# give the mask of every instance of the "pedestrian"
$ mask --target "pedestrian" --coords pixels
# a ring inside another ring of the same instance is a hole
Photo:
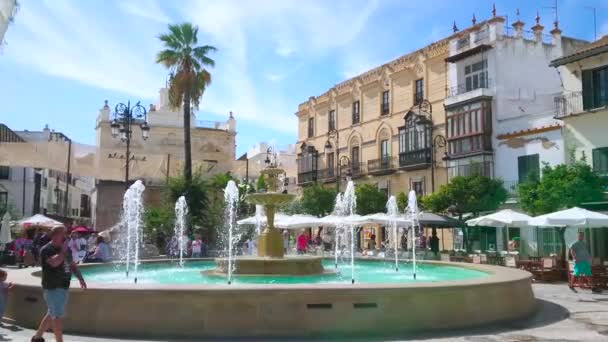
[[[81,289],[86,289],[87,285],[80,272],[76,263],[73,262],[71,253],[66,242],[66,231],[64,227],[53,227],[49,234],[51,241],[42,248],[40,252],[40,256],[42,268],[42,280],[43,296],[47,305],[48,311],[42,320],[36,333],[31,339],[31,342],[44,342],[43,333],[52,327],[56,342],[63,342],[63,319],[65,315],[65,309],[69,296],[69,289],[72,273],[79,279]]]
[[[13,284],[9,282],[8,283],[6,282],[7,278],[7,272],[3,270],[0,270],[0,320],[4,315],[5,310],[8,302],[9,291],[13,289]]]
[[[97,236],[96,246],[91,254],[87,258],[84,262],[91,263],[101,263],[110,262],[112,257],[111,256],[111,250],[108,244],[107,244],[102,236]]]
[[[195,237],[192,243],[192,258],[201,258],[202,256],[202,245],[203,245],[200,233],[195,233]]]
[[[308,240],[305,234],[301,232],[297,239],[297,253],[301,255],[306,253],[308,242]]]
[[[595,286],[592,276],[591,261],[591,256],[588,247],[584,241],[584,232],[580,231],[578,234],[578,239],[570,245],[570,255],[574,261],[573,278],[571,282],[569,282],[569,288],[575,292],[574,285],[579,281],[583,281],[591,288],[592,292],[600,292]]]
[[[283,240],[284,254],[287,254],[289,246],[289,232],[286,230],[284,230],[283,233]]]
[[[402,250],[407,251],[408,249],[408,242],[407,233],[404,232],[401,236],[401,242],[400,240],[401,248]]]

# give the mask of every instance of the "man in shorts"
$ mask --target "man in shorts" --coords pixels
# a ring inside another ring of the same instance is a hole
[[[571,290],[575,291],[573,285],[578,281],[586,282],[593,292],[599,292],[594,286],[592,275],[591,258],[588,247],[584,241],[584,233],[579,231],[577,241],[576,241],[570,245],[570,254],[574,262],[573,277],[574,277],[573,281],[569,286]]]
[[[79,279],[81,289],[86,289],[86,284],[77,266],[72,259],[72,254],[66,240],[66,229],[63,227],[55,227],[49,232],[50,241],[40,251],[40,260],[42,268],[42,278],[43,296],[46,302],[48,310],[41,322],[38,330],[31,340],[33,342],[44,342],[43,333],[52,327],[56,342],[63,342],[63,318],[65,315],[65,307],[68,301],[69,295],[69,289],[72,272]]]

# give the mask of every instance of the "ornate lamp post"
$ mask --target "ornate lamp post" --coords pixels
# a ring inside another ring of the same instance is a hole
[[[59,187],[59,177],[56,178],[56,183],[55,187],[53,191],[54,191],[56,202],[55,200],[56,206],[55,214],[60,216],[60,200],[61,190]]]
[[[138,101],[132,108],[129,101],[126,105],[123,103],[117,103],[111,124],[111,133],[113,138],[116,138],[120,135],[121,140],[126,143],[126,152],[125,159],[126,163],[125,168],[125,187],[128,188],[129,184],[129,171],[131,156],[130,147],[132,135],[132,125],[140,125],[143,140],[148,140],[150,128],[147,122],[147,111]],[[111,154],[110,158],[114,158]]]
[[[327,132],[328,137],[324,146],[324,150],[326,155],[330,153],[333,149],[331,140],[335,141],[334,142],[335,148],[335,155],[336,167],[335,171],[336,185],[336,191],[340,193],[340,172],[339,137],[339,133],[337,129],[333,129]]]

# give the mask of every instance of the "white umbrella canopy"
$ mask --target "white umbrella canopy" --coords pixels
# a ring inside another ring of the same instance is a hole
[[[345,216],[333,215],[329,215],[320,219],[322,225],[336,226],[343,225],[348,225],[361,226],[374,223],[373,221],[366,216],[357,215]]]
[[[402,215],[397,216],[393,217],[385,213],[378,213],[369,215],[365,216],[370,222],[386,225],[390,224],[395,221],[397,225],[401,227],[408,227],[412,225],[412,221],[406,218]]]
[[[296,229],[313,227],[322,225],[320,219],[314,216],[310,215],[288,215],[280,213],[276,213],[274,222],[275,228],[284,229]],[[254,216],[241,220],[237,221],[237,224],[242,225],[255,225],[259,222],[264,225],[266,224],[267,220],[266,216]]]
[[[0,231],[0,243],[4,248],[4,245],[11,242],[12,241],[10,227],[10,216],[8,212],[4,214]]]
[[[532,226],[545,227],[562,227],[585,228],[597,228],[608,227],[608,215],[606,215],[577,207],[538,216],[530,219],[528,223]]]
[[[481,226],[501,228],[506,227],[527,227],[532,217],[525,214],[514,211],[510,209],[506,209],[487,215],[465,221],[468,226]]]
[[[32,226],[38,226],[51,228],[57,226],[63,226],[63,223],[60,222],[45,216],[41,214],[37,214],[27,218],[17,221],[17,224],[22,226],[26,228]]]

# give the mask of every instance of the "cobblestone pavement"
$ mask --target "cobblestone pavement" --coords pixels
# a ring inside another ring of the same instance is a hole
[[[572,293],[565,284],[534,284],[533,288],[536,296],[539,301],[539,308],[536,314],[528,320],[474,329],[447,332],[440,335],[418,335],[414,336],[388,339],[356,339],[362,341],[399,341],[403,340],[422,341],[492,342],[540,342],[608,341],[608,291],[604,294],[592,294],[588,291],[581,291],[577,293]],[[32,330],[22,328],[6,322],[0,328],[0,341],[28,342],[33,333]],[[126,340],[77,336],[66,336],[65,342],[114,342],[118,341],[151,342],[139,340]],[[54,341],[50,334],[46,334],[47,341]],[[351,337],[347,341],[354,341]]]

